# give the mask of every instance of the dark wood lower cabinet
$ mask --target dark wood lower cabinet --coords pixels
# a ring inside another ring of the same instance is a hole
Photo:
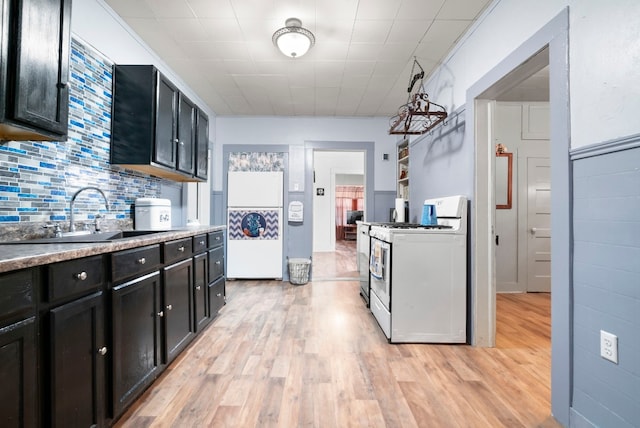
[[[209,284],[208,288],[209,288],[208,294],[209,296],[209,307],[211,319],[217,316],[219,310],[224,306],[225,302],[225,277],[221,277]]]
[[[25,320],[15,323],[0,329],[0,426],[9,428],[18,427],[37,427],[37,384],[36,375],[37,371],[36,354],[36,325],[34,316]]]
[[[207,253],[203,253],[194,256],[194,292],[193,290],[194,301],[193,310],[194,314],[195,328],[196,332],[200,331],[209,321],[209,313],[207,305],[207,280],[208,276]]]
[[[165,362],[169,363],[182,351],[194,336],[193,317],[191,310],[191,302],[193,278],[193,260],[189,259],[176,263],[163,269],[163,298],[162,317],[164,321],[165,357]]]
[[[133,402],[146,387],[152,383],[159,371],[161,363],[160,319],[158,315],[160,304],[160,271],[152,273],[114,287],[112,294],[112,305],[113,363],[112,367],[114,416],[119,416],[129,404]]]
[[[104,333],[103,292],[101,291],[52,309],[49,313],[50,389],[50,415],[51,426],[60,428],[79,427],[104,426],[105,420],[105,360],[108,356],[108,350],[105,343]]]

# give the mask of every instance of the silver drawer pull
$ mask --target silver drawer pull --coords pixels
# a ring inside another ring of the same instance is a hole
[[[223,295],[221,293],[217,293],[216,295],[217,297],[221,297]]]
[[[179,252],[183,252],[185,251],[185,247],[184,246],[180,246],[178,249]]]
[[[161,311],[157,313],[158,317],[163,317],[164,315],[164,313],[165,312]]]
[[[220,265],[221,263],[221,261],[219,260],[215,262],[216,265]]]
[[[201,286],[196,286],[195,289],[199,291],[201,290]]]
[[[215,240],[216,238],[216,241],[220,241],[221,239],[221,237],[220,236],[216,236]]]
[[[138,264],[144,265],[146,262],[146,258],[143,257],[137,260]]]
[[[172,310],[172,305],[170,304],[166,306],[167,311],[168,310]]]
[[[199,245],[204,246],[205,245],[205,241],[201,241],[200,240]]]
[[[103,356],[107,354],[107,347],[103,347],[99,349],[98,348],[98,353]]]
[[[82,281],[86,280],[88,276],[86,272],[84,271],[81,272],[74,275],[75,279],[82,280]]]

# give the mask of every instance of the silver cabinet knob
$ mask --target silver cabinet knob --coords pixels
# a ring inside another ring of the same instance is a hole
[[[107,347],[103,347],[98,349],[98,353],[103,356],[107,354]]]
[[[185,247],[184,246],[180,246],[178,249],[179,252],[183,252],[185,251]]]
[[[200,287],[199,285],[194,288],[198,291],[202,290],[201,289],[201,285]]]
[[[138,265],[139,264],[144,265],[146,262],[146,258],[143,257],[137,260]]]
[[[216,264],[217,265],[221,265],[221,261],[220,260],[216,261],[215,265]]]
[[[223,295],[221,293],[217,293],[216,295],[217,297],[221,297]]]
[[[537,228],[533,227],[532,229],[531,227],[531,234],[535,235],[537,231]]]
[[[75,275],[75,279],[82,280],[82,281],[86,280],[88,276],[86,272],[84,271],[81,272],[76,274]]]
[[[166,306],[167,311],[168,310],[172,310],[172,305],[170,304]]]
[[[164,313],[165,312],[161,311],[157,313],[158,317],[164,317]]]
[[[199,245],[204,246],[205,245],[205,241],[201,241],[200,240]]]

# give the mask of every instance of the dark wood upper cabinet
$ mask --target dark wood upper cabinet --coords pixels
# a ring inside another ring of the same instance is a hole
[[[178,120],[178,164],[177,169],[191,175],[194,173],[195,154],[195,143],[196,125],[195,121],[196,107],[188,98],[181,94],[179,99]]]
[[[176,88],[177,87],[152,65],[115,65],[114,70],[114,86],[112,124],[111,163],[152,175],[183,182],[206,180],[206,176],[196,175],[196,139],[198,107]]]
[[[0,34],[1,41],[0,64],[0,140],[50,140],[63,141],[67,139],[68,126],[69,90],[68,78],[69,70],[71,0],[26,0],[18,1],[0,0],[2,15]]]
[[[202,111],[198,110],[196,129],[196,170],[195,175],[203,180],[207,180],[208,176],[209,154],[208,150],[209,148],[209,123],[208,116]]]
[[[177,142],[177,122],[176,117],[177,113],[179,93],[176,87],[161,74],[157,74],[157,98],[155,148],[153,155],[155,162],[170,168],[175,168],[177,163],[175,146]],[[153,140],[148,143],[153,145]]]

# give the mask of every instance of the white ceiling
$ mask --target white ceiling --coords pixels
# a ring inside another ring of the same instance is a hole
[[[492,0],[104,0],[218,115],[393,116],[406,98],[414,56],[428,75]],[[304,57],[292,59],[282,55],[272,43],[272,35],[291,17],[300,18],[303,26],[314,33],[317,43]]]

